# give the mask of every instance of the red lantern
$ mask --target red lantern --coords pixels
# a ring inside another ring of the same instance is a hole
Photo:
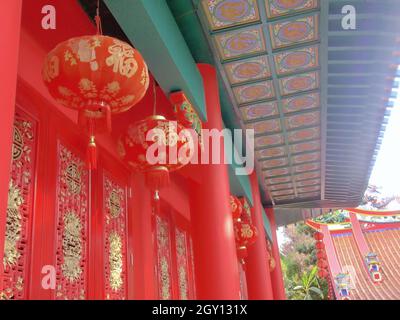
[[[121,158],[135,170],[139,172],[144,172],[147,184],[152,190],[156,191],[156,197],[159,189],[169,184],[169,173],[182,167],[189,163],[193,153],[193,137],[179,122],[166,120],[164,116],[151,116],[143,120],[139,121],[128,127],[127,132],[119,139],[118,146],[118,152]]]
[[[320,250],[319,249],[316,255],[316,256],[318,260],[325,259],[326,257],[326,255],[324,251]]]
[[[230,195],[230,202],[232,217],[235,220],[240,219],[242,214],[243,209],[242,204],[236,196]]]
[[[323,250],[325,247],[323,242],[319,241],[318,241],[315,246],[318,250]]]
[[[314,235],[314,239],[318,241],[322,241],[324,236],[323,235],[321,232],[315,232]]]
[[[322,269],[326,269],[328,266],[327,262],[325,261],[327,260],[319,260],[317,263],[318,268]]]
[[[243,207],[243,211],[242,220],[250,222],[252,221],[251,216],[251,211],[250,206],[246,198],[247,197],[240,197],[239,199]]]
[[[327,278],[328,274],[328,271],[324,269],[320,269],[318,272],[318,276],[321,278]]]
[[[244,222],[239,220],[234,223],[234,227],[236,243],[239,246],[244,246],[248,247],[248,246],[253,244],[256,241],[258,234],[256,227],[246,222]]]
[[[144,96],[149,84],[148,69],[140,53],[134,49],[128,44],[115,38],[101,35],[92,35],[73,38],[59,44],[48,54],[45,60],[42,72],[43,79],[50,93],[59,104],[79,111],[79,124],[83,126],[89,131],[90,137],[89,149],[91,152],[90,163],[94,169],[96,165],[95,150],[95,134],[101,132],[111,132],[111,114],[124,112],[139,102]]]

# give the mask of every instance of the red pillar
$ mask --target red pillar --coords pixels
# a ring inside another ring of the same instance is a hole
[[[134,300],[152,300],[158,298],[156,287],[155,270],[156,263],[154,255],[154,247],[152,213],[152,205],[151,194],[149,190],[145,185],[144,179],[143,175],[138,174],[134,176],[132,186],[132,196],[131,200],[132,206],[132,217],[129,217],[129,228],[133,243],[133,257],[127,257],[133,260],[133,283],[134,290],[133,294]]]
[[[248,295],[249,299],[256,300],[273,300],[273,295],[269,265],[269,262],[267,258],[267,253],[266,238],[262,215],[261,199],[259,189],[257,176],[254,170],[250,176],[250,180],[252,191],[254,205],[252,209],[252,221],[258,231],[259,235],[256,242],[248,248],[248,256],[246,260],[247,270],[246,275],[247,281]]]
[[[1,111],[0,126],[0,221],[0,294],[3,289],[3,263],[5,230],[9,181],[11,159],[12,141],[12,132],[15,108],[15,101],[18,63],[18,55],[20,35],[20,27],[22,0],[15,0],[11,1],[3,1],[1,5],[0,14],[0,38],[3,45],[0,51],[0,107]]]
[[[199,170],[203,183],[190,185],[191,222],[195,268],[197,299],[240,299],[239,276],[232,220],[229,202],[229,180],[227,164],[199,164],[193,166],[193,170]],[[222,122],[220,106],[218,85],[215,67],[205,64],[199,64],[199,69],[202,76],[205,93],[208,121],[204,124],[204,129],[222,129]],[[222,142],[220,149],[222,159],[224,148]]]
[[[275,260],[276,265],[275,269],[271,273],[271,279],[273,288],[274,298],[276,300],[285,300],[286,298],[284,283],[281,265],[279,249],[277,237],[276,232],[277,228],[275,220],[274,208],[266,208],[266,213],[269,220],[273,239],[272,248],[272,253]]]

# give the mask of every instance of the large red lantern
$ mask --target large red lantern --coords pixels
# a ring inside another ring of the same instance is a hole
[[[156,115],[137,122],[129,126],[127,132],[121,136],[118,142],[118,152],[121,158],[136,171],[145,173],[146,181],[147,185],[158,194],[159,189],[169,184],[169,173],[182,167],[189,163],[193,154],[194,145],[192,134],[179,123],[175,121],[170,121],[162,116]]]
[[[243,209],[242,204],[239,199],[235,196],[234,195],[230,195],[230,202],[232,217],[235,220],[237,220],[241,218],[242,213]]]
[[[126,43],[115,38],[101,35],[92,35],[73,38],[58,44],[46,57],[42,71],[44,82],[53,98],[61,105],[79,111],[79,124],[83,126],[89,131],[90,137],[89,149],[92,153],[90,164],[95,168],[95,134],[101,132],[111,132],[111,114],[120,113],[126,111],[139,102],[145,94],[149,84],[148,69],[140,53]]]
[[[255,244],[253,243],[257,240],[258,232],[255,226],[247,222],[241,221],[242,220],[238,220],[234,222],[234,226],[235,236],[237,246],[244,246],[248,247],[250,245]]]

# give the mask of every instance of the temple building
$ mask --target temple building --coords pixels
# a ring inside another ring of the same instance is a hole
[[[1,2],[0,25],[3,46],[0,55],[0,258],[0,299],[164,299],[243,299],[282,300],[286,299],[276,229],[297,221],[305,221],[333,208],[355,208],[361,203],[393,103],[400,52],[400,6],[396,0],[13,0]],[[335,229],[330,226],[313,225],[324,236],[321,240],[335,297],[358,299],[400,298],[399,273],[399,224],[367,223],[359,219],[361,212],[352,212],[350,216],[352,228]],[[152,157],[162,161],[150,162],[148,154],[155,147]]]

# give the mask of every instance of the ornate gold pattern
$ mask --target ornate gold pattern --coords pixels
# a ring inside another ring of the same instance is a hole
[[[20,130],[14,125],[13,137],[13,141],[12,152],[13,160],[18,160],[22,155],[24,147],[24,142],[23,137]]]
[[[116,218],[120,215],[121,211],[121,205],[120,196],[119,192],[115,189],[114,188],[110,194],[110,196],[108,202],[110,213],[110,214],[112,218]]]
[[[114,231],[109,235],[109,244],[110,248],[109,253],[110,273],[110,277],[109,279],[112,290],[117,291],[120,289],[123,283],[122,272],[123,267],[122,252],[122,243],[120,235]]]
[[[71,282],[73,282],[79,279],[82,272],[80,265],[82,252],[82,241],[81,237],[82,225],[79,216],[75,212],[69,211],[64,216],[64,226],[62,244],[64,262],[62,265],[63,276]]]
[[[161,259],[160,264],[161,268],[160,272],[161,280],[161,293],[162,291],[161,298],[164,300],[168,300],[171,298],[170,289],[170,282],[169,269],[169,265],[167,260],[165,256],[164,255]]]
[[[114,40],[114,44],[108,48],[108,52],[111,54],[106,60],[107,66],[113,66],[113,70],[115,73],[119,72],[120,74],[129,78],[136,74],[138,67],[137,62],[134,57],[134,52],[131,47],[124,43],[118,40]]]
[[[21,216],[19,210],[20,207],[23,203],[23,198],[20,189],[16,186],[10,180],[9,187],[8,198],[7,211],[6,224],[5,237],[4,252],[4,256],[3,260],[4,268],[16,265],[18,260],[20,256],[17,245],[21,235],[22,225],[21,220]]]
[[[179,287],[180,299],[185,300],[187,300],[188,299],[187,292],[188,294],[187,275],[185,266],[180,266],[178,271],[179,277]]]
[[[73,194],[79,194],[81,190],[81,173],[76,163],[72,163],[67,166],[65,173],[66,183],[70,192]]]

